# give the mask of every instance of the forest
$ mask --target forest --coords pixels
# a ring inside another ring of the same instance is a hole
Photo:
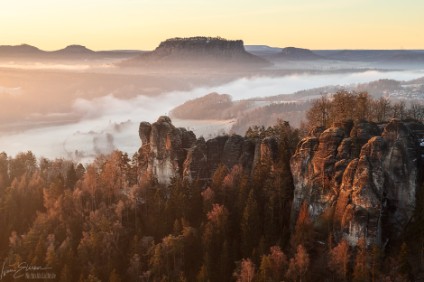
[[[61,281],[239,281],[245,282],[292,281],[411,281],[418,280],[423,267],[424,237],[424,189],[417,189],[414,219],[404,231],[400,239],[384,249],[377,245],[369,245],[361,239],[356,246],[351,246],[346,240],[333,237],[330,228],[324,228],[311,220],[306,202],[295,219],[290,216],[294,187],[289,161],[301,139],[314,127],[328,127],[332,124],[348,119],[357,122],[362,120],[383,123],[392,118],[422,120],[424,116],[422,108],[414,105],[408,108],[404,103],[393,104],[383,98],[376,100],[366,94],[340,91],[331,98],[322,98],[314,102],[301,129],[296,129],[281,120],[273,126],[266,128],[257,126],[247,129],[246,137],[259,140],[272,136],[278,140],[279,155],[276,160],[263,160],[250,171],[245,171],[238,165],[231,167],[220,165],[208,181],[197,179],[190,181],[175,176],[168,186],[142,182],[138,176],[138,152],[132,156],[120,151],[98,156],[92,163],[85,165],[62,159],[51,160],[44,158],[37,159],[31,150],[9,157],[6,152],[0,153],[0,261],[3,266],[0,280],[10,281],[30,279],[32,275],[38,275],[47,281],[49,277]],[[422,187],[422,177],[418,176],[417,187]]]

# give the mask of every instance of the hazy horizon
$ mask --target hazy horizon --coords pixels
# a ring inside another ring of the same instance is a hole
[[[61,46],[56,47],[56,49],[44,49],[34,44],[29,43],[25,42],[10,44],[6,42],[1,42],[0,46],[10,46],[14,47],[18,46],[27,45],[38,48],[39,50],[47,52],[52,52],[62,50],[70,46],[81,46],[85,47],[90,50],[97,52],[107,51],[154,51],[159,44],[170,38],[164,38],[156,43],[158,45],[154,45],[151,49],[145,49],[133,48],[130,46],[127,48],[109,48],[106,46],[100,49],[95,49],[85,45],[77,42],[72,43]],[[288,44],[280,46],[273,46],[265,44],[258,43],[248,44],[244,41],[244,46],[264,46],[272,48],[283,48],[292,47],[312,50],[313,51],[371,51],[403,51],[401,50],[410,51],[424,51],[424,45],[420,48],[362,48],[350,48],[346,47],[334,48],[309,48],[309,46],[296,46]],[[182,36],[173,36],[172,38],[182,38]],[[243,38],[234,38],[233,40],[243,40]],[[204,35],[198,34],[200,35],[192,35],[195,37]],[[217,37],[223,37],[218,35]],[[223,38],[226,39],[230,38]]]

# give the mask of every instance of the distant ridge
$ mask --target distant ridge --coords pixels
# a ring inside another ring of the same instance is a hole
[[[46,52],[41,50],[36,47],[26,44],[23,44],[19,45],[0,45],[0,55],[4,55],[2,56],[9,55],[37,55],[45,53]]]
[[[320,56],[311,51],[312,50],[307,49],[292,47],[287,47],[282,49],[281,54],[279,54],[280,57],[289,60],[317,60],[322,59],[324,58]]]
[[[19,45],[0,45],[0,58],[27,59],[33,58],[38,60],[46,59],[44,60],[53,59],[77,59],[75,58],[93,59],[110,58],[112,57],[126,59],[133,57],[142,53],[142,51],[132,50],[126,50],[96,51],[91,50],[84,46],[75,44],[67,46],[62,49],[54,51],[45,51],[33,46],[26,44]]]
[[[242,40],[228,40],[218,37],[206,37],[199,36],[186,38],[173,38],[162,41],[154,51],[125,50],[114,50],[94,51],[82,45],[74,44],[59,50],[51,51],[42,50],[29,44],[13,45],[0,45],[0,59],[27,60],[27,59],[46,60],[50,59],[57,60],[72,60],[80,58],[91,60],[110,58],[125,60],[120,66],[140,66],[145,65],[151,67],[157,66],[164,67],[171,65],[183,67],[204,66],[230,66],[240,65],[244,67],[249,66],[255,67],[268,66],[272,62],[279,63],[327,60],[336,61],[376,63],[380,66],[394,66],[398,64],[402,66],[413,65],[419,67],[424,63],[424,50],[369,50],[365,49],[325,50],[315,50],[293,47],[278,48],[265,45],[244,45]]]
[[[424,50],[314,50],[314,53],[331,60],[350,61],[357,61],[380,62],[396,62],[413,61],[417,60],[421,61],[424,60]]]
[[[80,55],[82,54],[87,55],[92,55],[96,53],[95,51],[89,49],[84,46],[80,45],[69,45],[63,49],[51,52],[51,53],[58,54],[65,54]]]
[[[178,38],[172,38],[164,41],[153,51],[148,53],[142,54],[136,58],[128,61],[123,64],[125,66],[147,65],[152,66],[165,66],[170,65],[184,67],[189,67],[194,65],[201,66],[232,65],[240,64],[245,65],[265,66],[269,64],[266,60],[249,53],[245,50],[244,45],[242,40],[228,40],[218,37],[200,37]]]

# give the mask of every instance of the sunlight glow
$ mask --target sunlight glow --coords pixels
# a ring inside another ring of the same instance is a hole
[[[223,0],[205,1],[183,0],[179,1],[163,0],[89,0],[58,1],[48,0],[0,0],[0,45],[12,45],[26,43],[48,50],[60,49],[67,45],[77,43],[96,50],[109,49],[153,49],[163,40],[170,37],[203,35],[208,36],[219,36],[230,39],[243,39],[246,44],[266,44],[272,46],[295,46],[313,49],[417,49],[424,48],[424,37],[418,36],[424,28],[421,12],[424,8],[424,2],[417,0],[376,0],[372,1],[360,0],[324,0],[320,1],[304,0],[286,0],[282,1],[270,0],[259,1],[247,0]]]

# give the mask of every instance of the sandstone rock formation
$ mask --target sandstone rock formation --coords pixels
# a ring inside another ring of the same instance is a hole
[[[143,181],[157,181],[160,183],[168,184],[171,178],[175,176],[182,171],[184,161],[186,157],[186,151],[194,145],[196,139],[193,133],[182,128],[177,128],[173,126],[169,117],[163,116],[151,125],[145,121],[140,124],[139,132],[140,138],[142,142],[142,146],[139,151],[139,164],[140,176]]]
[[[354,125],[348,122],[336,124],[322,132],[318,130],[300,142],[291,160],[291,166],[295,187],[292,209],[292,222],[296,220],[301,204],[306,201],[311,216],[315,222],[319,222],[325,212],[333,215],[334,229],[338,235],[345,237],[353,246],[361,236],[365,236],[369,243],[383,244],[392,238],[396,238],[409,221],[415,208],[415,194],[418,171],[418,160],[421,156],[416,132],[424,129],[423,124],[412,121],[391,120],[388,124],[381,125],[365,122],[360,122]]]
[[[241,40],[227,40],[222,38],[204,37],[177,38],[172,38],[164,41],[153,51],[148,53],[142,54],[138,57],[128,61],[122,65],[127,66],[141,65],[158,66],[168,65],[182,67],[187,67],[195,65],[204,66],[217,66],[221,65],[228,66],[232,64],[236,65],[241,64],[245,66],[248,65],[265,66],[269,64],[266,60],[251,54],[245,51],[243,41]]]
[[[206,141],[201,136],[198,140],[192,131],[188,131],[182,128],[176,128],[172,123],[170,117],[162,116],[155,123],[141,122],[139,129],[139,133],[142,145],[139,151],[138,165],[139,171],[139,179],[141,183],[158,183],[166,185],[170,183],[171,178],[177,176],[190,180],[198,179],[203,180],[209,179],[220,164],[224,165],[230,169],[236,165],[240,165],[245,172],[250,172],[258,162],[268,159],[275,160],[278,153],[277,141],[273,138],[269,137],[263,140],[249,139],[238,135],[224,136],[220,136]]]

